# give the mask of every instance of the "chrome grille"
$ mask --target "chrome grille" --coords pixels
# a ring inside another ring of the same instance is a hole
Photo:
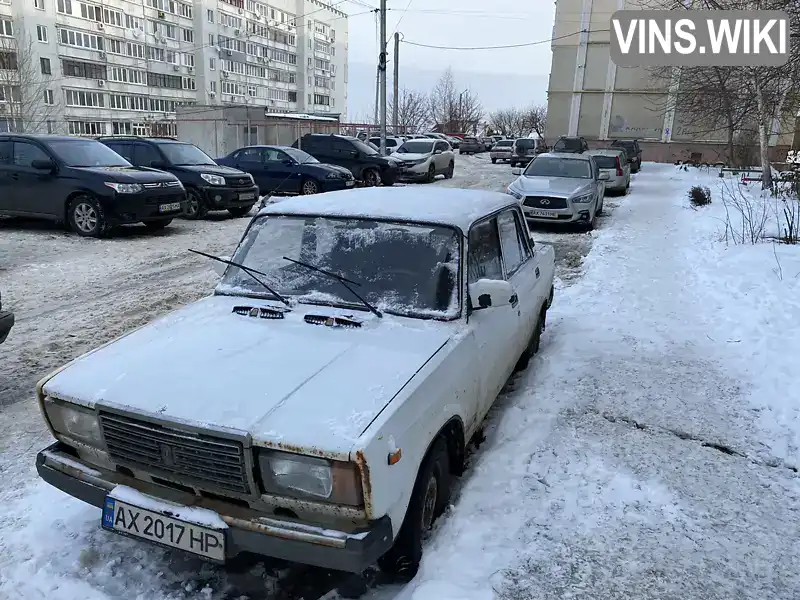
[[[146,183],[142,184],[143,188],[147,189],[151,189],[163,187],[161,182],[155,182],[153,183]]]
[[[526,197],[524,201],[524,205],[529,207],[550,210],[567,209],[567,201],[563,198],[541,197]]]
[[[248,175],[243,175],[241,176],[229,176],[225,177],[226,183],[229,187],[251,187],[253,184],[251,177]]]
[[[103,434],[109,454],[114,461],[122,465],[140,469],[155,475],[173,476],[181,483],[192,485],[205,490],[223,490],[246,494],[250,493],[243,447],[240,442],[214,436],[183,431],[117,414],[100,412],[100,421]]]

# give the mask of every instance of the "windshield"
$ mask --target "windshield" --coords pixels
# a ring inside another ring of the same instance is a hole
[[[558,140],[554,146],[554,151],[567,150],[581,150],[581,145],[580,140],[576,139],[562,139]]]
[[[518,149],[526,150],[535,148],[535,139],[522,138],[515,141],[516,145]]]
[[[477,138],[471,137],[468,137],[464,138],[464,141],[468,143],[476,143],[478,142]]]
[[[496,143],[497,148],[498,147],[509,147],[513,145],[513,141],[511,140],[501,140]]]
[[[601,155],[592,155],[599,169],[615,169],[617,165],[616,160],[617,160],[617,156]]]
[[[131,165],[128,161],[107,146],[95,140],[82,139],[74,140],[59,140],[49,142],[49,147],[67,166],[74,167],[130,167]]]
[[[302,164],[305,163],[319,163],[319,161],[315,158],[309,154],[302,150],[288,147],[285,147],[280,149],[284,152],[297,162]]]
[[[413,140],[404,143],[397,151],[399,153],[418,153],[420,154],[431,153],[433,150],[434,141]]]
[[[540,156],[532,161],[526,169],[524,173],[525,176],[557,177],[572,178],[582,178],[591,179],[592,176],[589,162],[585,160],[544,157]]]
[[[216,165],[215,161],[206,154],[199,148],[191,144],[179,143],[163,143],[158,145],[170,163],[176,165]]]
[[[262,216],[255,221],[231,260],[270,275],[264,279],[279,293],[302,303],[326,305],[341,305],[358,309],[364,308],[361,302],[336,280],[283,259],[284,256],[324,269],[359,283],[356,292],[380,310],[392,314],[422,318],[452,319],[458,315],[460,307],[458,288],[459,256],[459,235],[449,227],[356,219],[295,216]],[[269,296],[262,287],[238,267],[229,267],[216,292],[228,295]]]
[[[351,141],[356,148],[365,154],[370,155],[380,154],[374,147],[356,139],[352,139]]]

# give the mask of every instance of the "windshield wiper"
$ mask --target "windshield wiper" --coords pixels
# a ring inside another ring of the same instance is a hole
[[[192,249],[187,249],[191,252],[211,259],[222,263],[234,266],[239,268],[247,274],[271,294],[288,307],[291,307],[290,302],[285,298],[274,290],[264,282],[254,275],[254,273],[262,276],[269,277],[267,274],[235,262],[221,258],[216,256]]]
[[[361,285],[360,283],[350,280],[339,275],[325,270],[310,264],[283,256],[283,259],[293,263],[299,265],[327,276],[339,282],[359,300],[360,300],[363,305],[379,318],[383,317],[382,313],[353,290],[348,283],[357,286]]]

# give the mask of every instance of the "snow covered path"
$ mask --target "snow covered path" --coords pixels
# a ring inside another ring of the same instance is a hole
[[[374,599],[395,595],[401,600],[592,598],[672,599],[796,598],[800,585],[800,491],[796,472],[799,394],[795,370],[800,306],[798,281],[779,282],[773,273],[772,248],[722,248],[712,239],[719,223],[688,208],[685,196],[692,181],[669,166],[647,164],[630,195],[615,212],[612,226],[600,234],[586,262],[585,277],[556,296],[541,354],[497,403],[484,449],[477,454],[451,511],[430,540],[419,577],[407,588],[376,590]],[[797,248],[780,247],[784,262],[799,265]],[[788,445],[774,443],[779,431]]]

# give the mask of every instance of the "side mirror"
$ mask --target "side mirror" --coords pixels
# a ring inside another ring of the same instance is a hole
[[[517,167],[512,169],[512,175],[519,176],[521,176],[523,171],[522,170],[522,169]]]
[[[531,234],[529,234],[530,244],[531,242],[531,247],[535,247],[535,240],[533,235]]]
[[[607,181],[610,179],[610,175],[606,172],[601,172],[598,179],[601,181]]]
[[[47,171],[53,171],[55,168],[55,164],[52,160],[46,159],[36,159],[31,162],[31,166],[33,169]]]
[[[225,263],[214,261],[213,266],[215,272],[221,277],[225,272],[229,265]],[[221,256],[221,258],[225,260],[230,260],[230,256]]]
[[[292,159],[285,159],[281,162],[286,166],[294,166],[298,163]]]
[[[434,151],[435,156],[436,155],[440,155],[444,152],[442,150],[438,149]]]
[[[469,285],[469,294],[473,310],[479,310],[504,306],[516,303],[516,295],[512,286],[508,281],[502,280],[497,280],[481,279],[474,283]]]

